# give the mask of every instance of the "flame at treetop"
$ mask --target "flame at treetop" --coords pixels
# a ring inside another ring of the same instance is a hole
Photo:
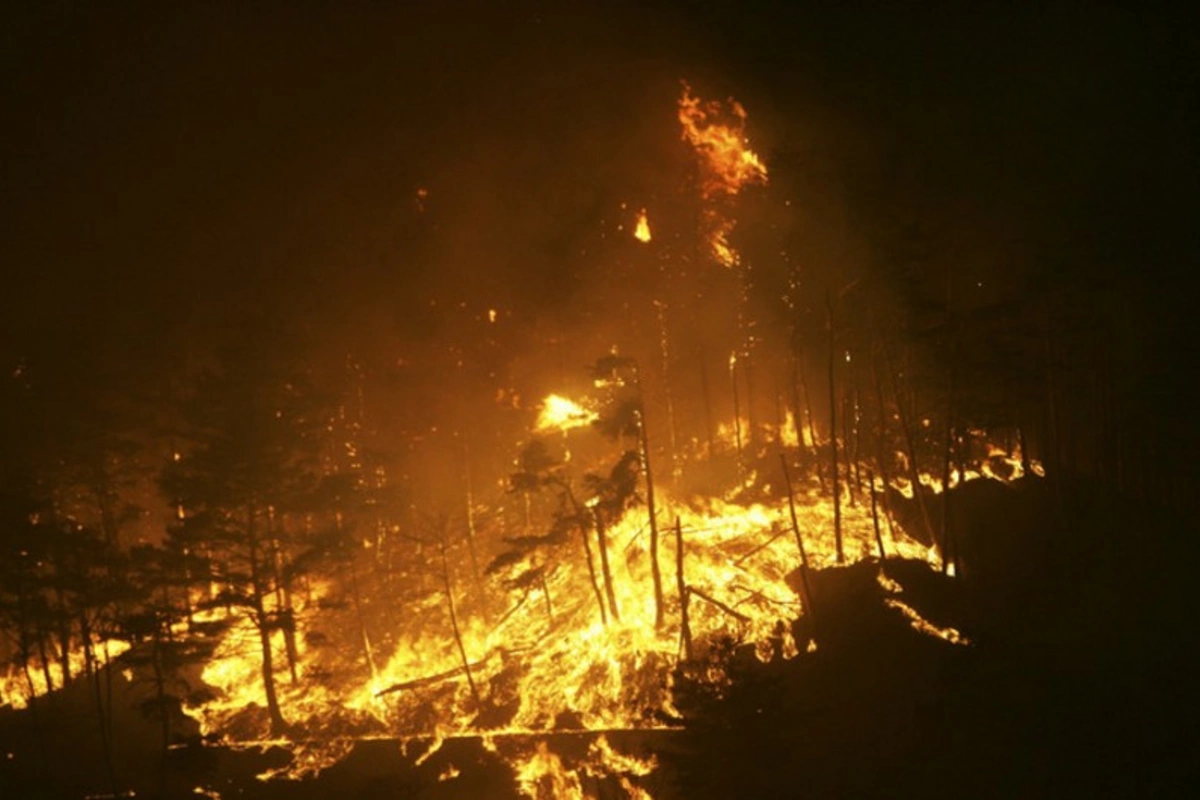
[[[702,101],[692,93],[690,86],[685,81],[678,105],[678,118],[683,130],[683,138],[690,144],[702,161],[703,173],[701,184],[702,195],[707,200],[723,195],[736,195],[748,183],[766,183],[767,171],[757,154],[750,149],[745,134],[746,112],[739,102],[731,99],[727,108],[717,101]]]
[[[736,223],[721,206],[738,194],[745,185],[767,182],[767,170],[757,154],[749,148],[749,142],[745,134],[746,112],[739,102],[730,99],[727,107],[716,101],[704,101],[692,94],[691,87],[684,81],[682,94],[678,102],[678,119],[682,127],[682,136],[697,154],[701,164],[700,185],[701,198],[709,205],[703,211],[703,235],[715,260],[727,268],[734,268],[741,260],[729,240]]]
[[[585,408],[569,399],[557,394],[551,394],[543,402],[541,410],[535,424],[535,432],[554,430],[566,431],[571,429],[589,425],[598,418],[598,414]]]

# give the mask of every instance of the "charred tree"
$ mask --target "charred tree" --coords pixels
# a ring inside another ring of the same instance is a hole
[[[844,556],[841,525],[841,495],[838,456],[836,385],[835,374],[836,354],[835,335],[832,292],[827,289],[826,300],[828,339],[828,384],[829,394],[831,469],[836,557],[839,564],[844,563]]]
[[[693,656],[692,645],[692,636],[690,627],[688,589],[685,581],[684,566],[684,545],[681,519],[677,516],[675,527],[676,563],[676,579],[680,608],[680,632],[683,656],[686,661],[691,661]]]

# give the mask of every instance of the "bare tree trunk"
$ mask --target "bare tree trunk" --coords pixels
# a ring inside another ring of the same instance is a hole
[[[709,383],[707,369],[705,362],[704,353],[699,353],[701,385],[704,403],[706,430],[706,436],[708,447],[708,453],[710,458],[715,454],[714,425],[711,390]]]
[[[276,609],[276,622],[283,635],[290,679],[293,685],[298,683],[297,667],[299,656],[295,636],[295,618],[291,598],[291,594],[286,575],[285,555],[282,550],[274,507],[268,507],[268,545],[273,578]]]
[[[737,357],[735,352],[730,355],[729,368],[734,410],[734,428],[739,477],[744,468],[743,455],[743,436],[741,424],[741,407],[737,379]]]
[[[607,538],[605,526],[602,516],[598,510],[593,510],[593,518],[595,522],[605,593],[613,619],[619,621],[619,611],[615,595],[613,580],[610,568]]]
[[[890,535],[895,543],[895,533],[890,513],[888,513],[886,500],[887,490],[890,485],[889,466],[891,455],[888,451],[887,436],[888,418],[881,378],[880,379],[877,354],[873,352],[871,358],[878,413],[878,426],[876,442],[876,465],[879,470],[885,494],[884,512]],[[872,480],[872,491],[874,491],[874,485]]]
[[[852,405],[851,396],[843,388],[842,395],[842,433],[843,453],[847,471],[846,482],[848,489],[848,495],[849,503],[852,508],[857,506],[857,486],[858,480],[857,465],[852,447],[852,443],[854,439],[853,429],[850,423],[851,417],[851,410],[847,408]]]
[[[601,617],[602,622],[606,627],[608,622],[604,598],[598,581],[592,552],[590,546],[587,527],[584,523],[585,517],[580,516],[579,528],[583,548],[585,553],[590,582],[594,592]]]
[[[361,591],[355,563],[352,559],[350,563],[351,596],[359,629],[360,638],[367,663],[373,680],[377,679],[378,672],[362,606]]]
[[[538,574],[540,587],[542,592],[548,618],[553,623],[554,614],[551,597],[545,573],[545,567],[544,564]]]
[[[668,431],[668,442],[670,454],[670,476],[673,481],[677,481],[681,476],[677,439],[677,429],[674,405],[670,377],[670,358],[669,339],[666,313],[667,307],[665,303],[658,301],[653,301],[656,308],[660,339],[660,346],[662,362],[662,383],[667,415]]]
[[[70,654],[71,646],[70,642],[71,632],[70,618],[64,593],[60,586],[55,585],[55,592],[57,607],[58,632],[60,651],[59,655],[62,674],[62,684],[65,688],[72,678],[72,672],[70,662]]]
[[[476,538],[476,531],[469,445],[465,440],[463,445],[464,457],[464,475],[466,495],[467,535],[468,550],[473,578],[477,582],[480,574],[478,564]]]
[[[571,506],[580,533],[591,585],[595,595],[603,624],[607,627],[607,615],[603,596],[597,578],[593,556],[588,538],[588,527],[587,523],[589,519],[595,520],[598,516],[579,504],[568,482],[563,478],[558,483]],[[602,558],[606,559],[606,554],[602,552]]]
[[[854,497],[862,494],[862,479],[860,466],[861,454],[861,421],[862,413],[857,375],[856,373],[853,383],[853,389],[851,398],[852,422],[851,428],[852,436],[852,445],[850,459],[853,471],[853,477]]]
[[[262,660],[261,664],[265,695],[272,733],[277,736],[284,735],[287,725],[281,711],[276,691],[271,638],[271,621],[265,607],[266,584],[263,578],[257,528],[257,511],[252,507],[247,510],[248,516],[247,526],[251,588],[251,599],[254,621],[259,633]]]
[[[38,632],[36,638],[43,675],[46,685],[47,694],[55,689],[50,668],[51,660],[46,648],[46,633]]]
[[[951,469],[954,446],[954,399],[956,374],[957,338],[952,341],[950,361],[945,428],[945,447],[943,467],[943,477],[942,506],[943,510],[941,547],[942,551],[942,571],[944,575],[951,571],[955,556],[953,543],[951,476]]]
[[[817,468],[818,479],[823,492],[827,490],[827,485],[818,452],[818,440],[815,425],[813,408],[809,393],[801,352],[796,353],[797,373],[804,405],[805,420],[809,434],[809,438],[813,460]]]
[[[107,777],[114,796],[118,795],[119,792],[112,754],[111,732],[107,716],[102,689],[100,671],[95,662],[95,656],[90,628],[86,619],[86,611],[81,616],[81,635],[85,664],[85,669],[92,688],[92,695],[96,712],[102,752]]]
[[[448,564],[446,556],[445,539],[445,531],[443,530],[439,541],[442,565],[443,586],[447,600],[453,634],[460,656],[467,681],[477,707],[482,705],[480,694],[471,672],[469,662],[458,624],[453,594],[450,582]],[[545,586],[543,577],[543,587]]]
[[[165,781],[165,767],[170,745],[170,718],[168,712],[166,690],[166,679],[163,661],[163,639],[161,630],[156,627],[152,643],[152,662],[156,704],[160,725],[160,731],[162,751],[161,756],[164,769],[163,773]]]
[[[654,489],[653,472],[651,464],[649,439],[645,417],[645,408],[640,376],[635,366],[635,379],[638,397],[638,429],[640,441],[641,461],[645,472],[646,492],[651,537],[650,544],[650,554],[655,603],[655,630],[661,629],[664,619],[662,579],[658,559],[659,530],[658,531]]]
[[[837,562],[843,565],[844,559],[841,524],[841,504],[838,459],[835,368],[836,358],[832,294],[828,289],[826,293],[828,331],[829,335],[828,374],[830,413],[830,434],[832,491],[834,510],[835,543]]]
[[[873,471],[868,470],[868,476],[872,519],[874,532],[881,562],[886,560],[886,554],[883,543],[879,521],[877,502]]]
[[[744,434],[745,443],[752,453],[759,439],[759,428],[753,367],[752,342],[747,338],[747,345],[741,360],[743,364],[741,372],[745,383],[745,402],[747,425],[747,429]]]
[[[785,455],[781,454],[780,458],[783,469],[785,484],[787,489],[789,509],[792,526],[801,560],[801,582],[803,593],[802,601],[805,613],[812,615],[811,593],[808,578],[809,565],[794,505],[794,494],[791,479]]]
[[[890,378],[906,446],[909,465],[909,477],[911,481],[914,498],[917,502],[929,541],[935,541],[935,534],[924,495],[921,488],[914,441],[905,404],[901,395],[889,348],[884,341],[883,346],[886,363]]]
[[[675,528],[676,538],[676,567],[677,589],[679,597],[681,620],[681,639],[685,661],[691,661],[693,656],[692,645],[692,638],[689,617],[689,605],[688,592],[684,575],[684,551],[681,520],[677,515]]]

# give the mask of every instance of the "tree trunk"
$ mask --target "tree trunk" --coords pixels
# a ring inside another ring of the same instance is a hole
[[[809,565],[795,509],[793,488],[785,454],[781,454],[780,458],[783,469],[791,522],[801,560],[801,566],[800,571],[803,594],[802,600],[805,614],[813,614],[810,588],[808,580],[808,573]]]
[[[468,550],[473,580],[478,582],[480,574],[478,563],[476,539],[476,531],[469,445],[464,441],[463,447],[464,459],[464,477],[466,497],[467,538]]]
[[[741,407],[737,379],[737,358],[736,353],[730,355],[729,369],[734,410],[734,429],[739,478],[744,468],[743,453],[743,437],[741,423]]]
[[[262,573],[257,532],[256,511],[251,507],[248,511],[248,523],[247,527],[251,584],[251,600],[254,616],[253,620],[259,632],[262,659],[261,664],[265,695],[272,733],[277,736],[285,735],[287,724],[281,711],[277,695],[274,674],[273,655],[271,639],[271,623],[264,604],[266,588]]]
[[[704,404],[706,431],[706,439],[708,446],[708,452],[710,459],[715,453],[715,443],[714,434],[715,426],[712,405],[712,399],[707,370],[703,353],[699,353],[701,386]]]
[[[351,596],[359,629],[360,638],[365,656],[373,682],[378,676],[378,670],[376,665],[363,611],[362,606],[361,592],[355,563],[352,559],[350,563]]]
[[[676,538],[676,568],[677,588],[681,612],[681,639],[685,661],[691,661],[693,656],[692,649],[692,640],[689,617],[689,602],[684,573],[684,552],[681,519],[677,516],[675,528]]]
[[[439,542],[441,553],[443,586],[447,600],[453,634],[460,656],[466,678],[477,707],[482,707],[481,697],[473,677],[457,620],[457,615],[450,580],[445,545],[445,532],[443,531]],[[545,590],[544,575],[543,577],[543,587]]]
[[[277,623],[283,635],[290,679],[293,685],[299,682],[297,668],[299,657],[295,634],[296,633],[295,618],[289,582],[286,576],[285,556],[282,549],[274,509],[268,509],[269,532],[269,544],[275,588]]]
[[[62,686],[66,686],[72,678],[72,673],[70,664],[71,634],[70,619],[64,593],[60,586],[56,586],[55,591],[57,606],[58,632],[60,651],[59,655],[62,674]]]
[[[868,470],[868,475],[872,520],[875,537],[881,562],[886,560],[886,554],[883,543],[879,521],[877,502],[873,471]]]
[[[836,354],[834,327],[832,293],[827,289],[826,296],[827,303],[828,343],[828,373],[830,416],[830,435],[832,492],[834,508],[834,523],[836,555],[838,564],[844,564],[844,557],[841,526],[840,483],[838,461],[838,451],[835,372]]]
[[[796,353],[797,374],[804,406],[805,419],[811,445],[811,451],[813,460],[816,465],[818,478],[822,491],[827,491],[827,484],[818,451],[818,441],[812,404],[809,393],[804,367],[802,353]]]
[[[595,524],[606,598],[614,621],[619,621],[620,618],[609,561],[607,537],[603,516],[596,508],[593,512]]]
[[[86,621],[86,611],[81,617],[81,635],[85,664],[85,670],[92,688],[92,695],[96,712],[101,746],[106,773],[114,796],[118,795],[118,788],[112,754],[111,732],[102,689],[100,670],[96,664],[90,627]]]
[[[943,477],[942,506],[943,510],[941,547],[942,551],[942,571],[944,575],[951,572],[955,556],[953,544],[951,479],[954,445],[954,402],[956,373],[957,339],[952,341],[951,349],[945,428],[945,447],[943,467]]]
[[[906,409],[906,405],[901,395],[889,348],[885,341],[883,344],[885,359],[890,378],[906,446],[909,465],[909,477],[912,483],[913,494],[918,506],[929,541],[935,541],[935,534],[919,478],[919,471],[916,459],[915,445]]]
[[[651,535],[650,546],[650,554],[655,603],[655,628],[661,629],[664,619],[662,579],[658,561],[658,547],[659,541],[653,480],[648,435],[645,422],[644,406],[641,400],[640,380],[638,384],[639,402],[639,428],[642,462],[645,472],[650,531]]]
[[[607,616],[604,599],[597,577],[593,556],[588,538],[588,528],[587,523],[589,519],[595,519],[597,515],[588,511],[577,502],[568,482],[564,479],[558,482],[572,508],[576,522],[580,533],[591,585],[595,595],[600,612],[602,623],[607,627]]]
[[[608,622],[604,598],[597,577],[592,553],[588,539],[588,532],[587,527],[582,521],[586,518],[581,517],[579,527],[583,549],[585,553],[590,582],[594,592],[601,617],[602,624],[606,626]]]
[[[876,433],[876,453],[875,460],[884,490],[884,511],[890,535],[895,543],[895,534],[891,516],[888,510],[886,501],[888,488],[891,484],[889,468],[891,456],[887,442],[888,418],[881,378],[879,374],[878,358],[876,353],[872,353],[871,363],[876,396],[878,417],[878,429]],[[874,484],[872,478],[872,491],[874,491]]]

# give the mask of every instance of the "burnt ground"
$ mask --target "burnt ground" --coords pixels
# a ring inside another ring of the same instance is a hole
[[[1054,491],[1042,480],[1008,486],[981,481],[968,484],[952,498],[964,577],[949,581],[918,564],[891,561],[886,574],[905,588],[899,598],[940,627],[954,626],[972,639],[965,648],[914,631],[898,611],[885,605],[877,564],[866,563],[813,575],[813,616],[795,627],[798,642],[817,641],[817,650],[763,665],[736,647],[728,652],[733,683],[719,693],[684,681],[677,702],[689,719],[684,732],[610,735],[615,750],[659,756],[660,772],[636,780],[657,798],[920,796],[933,797],[1183,797],[1200,776],[1193,760],[1199,738],[1192,709],[1190,641],[1198,607],[1188,584],[1195,524],[1078,482]],[[347,758],[312,781],[261,783],[252,776],[289,758],[285,751],[237,751],[194,743],[172,750],[164,768],[155,726],[128,703],[116,702],[116,783],[139,796],[198,797],[193,787],[209,787],[225,798],[515,798],[511,769],[477,739],[452,740],[418,766],[419,746],[405,754],[395,739],[359,743]],[[30,712],[0,712],[0,798],[76,798],[110,793],[85,683],[42,701],[36,726]],[[592,737],[567,731],[547,739],[568,764],[583,754]],[[616,781],[584,777],[585,788],[597,797],[621,797]],[[501,752],[529,749],[533,742],[513,740],[501,743]],[[135,698],[118,677],[114,696]],[[451,764],[460,772],[451,780],[439,780]]]

